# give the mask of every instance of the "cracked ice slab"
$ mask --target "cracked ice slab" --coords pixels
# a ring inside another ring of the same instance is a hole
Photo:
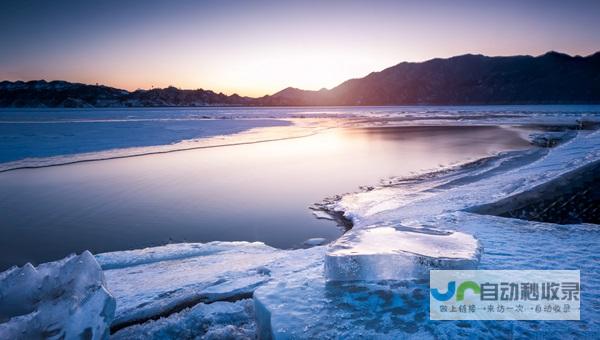
[[[102,270],[92,255],[86,251],[80,255],[68,257],[59,261],[45,263],[35,267],[28,263],[22,267],[14,267],[0,274],[0,339],[39,339],[43,338],[70,339],[107,339],[115,308],[115,300],[106,289]]]
[[[258,242],[212,242],[205,244],[181,244],[130,251],[99,254],[98,257],[105,266],[115,267],[104,271],[108,287],[117,300],[117,308],[113,327],[119,327],[170,313],[197,303],[251,296],[255,288],[270,279],[270,271],[262,266],[282,256],[282,252]]]
[[[316,247],[291,251],[279,250],[258,242],[211,242],[204,244],[199,243],[175,244],[138,250],[114,252],[97,255],[102,265],[114,269],[105,269],[107,286],[117,300],[116,316],[112,326],[118,328],[145,321],[149,319],[168,315],[198,303],[207,303],[226,300],[236,300],[250,297],[256,288],[275,278],[282,278],[324,257],[325,247]]]
[[[325,258],[325,274],[327,279],[331,281],[339,281],[362,280],[370,281],[377,280],[402,280],[423,278],[427,277],[430,269],[474,269],[479,261],[482,249],[478,241],[471,235],[460,232],[442,231],[431,229],[419,229],[387,226],[373,227],[355,229],[348,232],[330,246]]]
[[[95,257],[104,270],[121,268],[172,260],[181,260],[192,257],[214,255],[221,253],[242,252],[270,252],[274,248],[266,247],[263,243],[257,242],[210,242],[208,243],[183,243],[169,244],[162,246],[139,249],[119,251],[96,254]]]
[[[255,339],[255,328],[253,308],[253,300],[246,299],[235,302],[216,302],[209,304],[199,304],[164,318],[149,321],[143,324],[134,325],[117,332],[110,337],[115,340],[124,340],[129,339],[136,340],[141,338],[148,339]]]

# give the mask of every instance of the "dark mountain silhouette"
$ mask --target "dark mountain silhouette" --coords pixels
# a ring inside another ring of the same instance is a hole
[[[374,72],[363,78],[349,80],[330,90],[308,91],[290,87],[272,95],[256,98],[242,97],[235,94],[230,96],[207,90],[182,90],[172,87],[163,89],[141,90],[130,92],[105,86],[89,85],[60,81],[0,82],[0,107],[128,107],[238,105],[276,106],[323,105],[426,105],[517,104],[551,104],[600,103],[600,52],[586,57],[568,55],[556,52],[549,52],[537,57],[527,56],[489,57],[481,55],[465,55],[444,59],[434,59],[419,63],[404,62],[379,72]]]
[[[129,95],[128,91],[113,88],[104,86],[90,85],[60,81],[47,82],[43,80],[37,81],[21,82],[23,81],[12,82],[4,81],[0,83],[0,106],[5,107],[94,107],[113,106],[111,105],[119,106],[119,98],[123,98]]]
[[[600,52],[587,57],[571,56],[555,52],[550,52],[538,57],[524,56],[498,57],[488,57],[480,55],[464,55],[446,59],[434,59],[420,63],[412,63],[404,62],[379,72],[374,72],[363,78],[349,80],[330,90],[310,91],[288,88],[271,96],[261,98],[262,103],[269,105],[384,105],[451,104],[461,105],[472,104],[511,104],[600,103]]]
[[[43,80],[24,82],[20,81],[14,82],[0,82],[0,107],[149,107],[182,106],[238,105],[250,105],[254,102],[252,98],[242,97],[236,94],[229,96],[224,94],[206,90],[182,90],[172,87],[162,89],[138,90],[131,92],[124,90],[103,86],[57,81],[47,82]]]
[[[199,89],[197,90],[181,90],[174,87],[170,87],[162,89],[142,90],[137,90],[131,93],[123,99],[124,106],[200,106],[223,105],[250,105],[254,103],[254,98],[242,97],[236,94],[229,96],[222,93],[216,93],[212,91]]]

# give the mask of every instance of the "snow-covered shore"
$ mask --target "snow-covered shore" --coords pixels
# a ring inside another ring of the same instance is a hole
[[[95,292],[75,287],[64,295],[72,306],[90,306],[90,314],[82,321],[70,323],[74,316],[56,318],[65,324],[53,323],[56,334],[75,334],[77,326],[83,332],[93,325],[93,337],[100,338],[111,327],[115,338],[178,338],[182,337],[289,338],[400,338],[437,338],[547,335],[551,337],[582,337],[600,332],[600,273],[596,269],[600,247],[600,231],[593,225],[584,223],[561,225],[471,213],[470,209],[535,190],[583,167],[600,162],[600,132],[580,131],[574,138],[553,148],[504,153],[483,160],[420,176],[392,180],[392,184],[348,195],[323,203],[324,210],[339,212],[354,223],[352,229],[331,245],[294,250],[279,250],[260,243],[238,242],[214,242],[203,244],[175,244],[146,249],[97,254],[94,262],[82,255],[91,271],[100,266],[103,272],[86,286],[106,289],[116,301],[116,309],[94,314],[100,305],[86,298],[72,300],[68,295],[83,296]],[[425,273],[428,269],[448,267],[498,269],[580,269],[582,274],[582,303],[581,320],[558,323],[541,322],[433,322],[428,320],[428,287]],[[7,302],[11,292],[8,278],[17,273],[25,283],[51,266],[14,268],[0,275],[0,336],[29,329],[31,320],[49,311],[35,308],[24,312],[11,307],[28,303],[31,297],[25,294]],[[69,271],[57,264],[54,271],[44,274],[51,277],[78,278],[86,271]],[[102,299],[102,306],[110,306],[110,299]],[[45,289],[44,285],[38,285],[33,291]],[[63,304],[63,297],[55,300]]]
[[[509,125],[545,123],[551,120],[553,124],[572,124],[576,118],[584,121],[597,118],[600,107],[593,105],[533,105],[529,106],[453,106],[375,107],[320,107],[254,108],[250,107],[208,108],[84,109],[0,109],[0,166],[0,172],[17,169],[42,167],[96,160],[102,160],[219,146],[258,142],[310,135],[320,128],[351,122],[355,126],[457,125]],[[277,127],[283,132],[278,136]]]

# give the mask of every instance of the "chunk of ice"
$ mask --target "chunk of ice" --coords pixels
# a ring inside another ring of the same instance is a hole
[[[36,268],[29,264],[19,268],[15,267],[0,274],[0,339],[22,339],[45,338],[68,339],[82,338],[91,339],[107,339],[115,310],[115,300],[106,289],[103,272],[92,255],[87,251],[78,256],[71,256],[59,261],[41,264]]]
[[[321,259],[316,265],[293,273],[280,280],[274,280],[262,286],[255,291],[254,296],[257,333],[259,339],[424,339],[432,338],[431,334],[426,334],[421,325],[427,319],[428,293],[426,284],[422,283],[402,281],[389,281],[369,282],[361,281],[327,282],[324,278]]]
[[[334,220],[334,218],[329,214],[323,211],[319,210],[312,210],[312,214],[318,219]]]
[[[348,232],[330,246],[325,259],[325,274],[328,280],[333,281],[366,280],[402,280],[422,278],[427,277],[430,269],[471,269],[476,267],[480,257],[481,249],[479,242],[472,236],[461,232],[449,232],[382,226],[375,227],[355,229]]]
[[[304,245],[309,246],[316,246],[323,245],[327,243],[327,240],[323,238],[310,238],[303,242]]]

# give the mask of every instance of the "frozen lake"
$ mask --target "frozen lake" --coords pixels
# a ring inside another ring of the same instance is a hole
[[[53,300],[48,313],[72,308],[72,290],[61,291],[63,287],[75,284],[73,267],[83,279],[106,284],[83,306],[89,310],[117,301],[114,319],[106,320],[96,315],[94,322],[108,322],[115,338],[136,338],[140,335],[197,331],[197,322],[220,315],[225,319],[215,327],[239,334],[272,334],[290,337],[380,337],[413,338],[505,337],[528,338],[538,335],[551,338],[565,334],[584,339],[598,333],[598,248],[597,173],[600,162],[599,106],[520,106],[516,107],[257,108],[148,110],[0,111],[2,150],[12,150],[11,161],[0,163],[0,266],[47,261],[87,249],[93,251],[34,268],[27,266],[6,271],[6,287],[20,287],[24,279],[36,291],[47,277],[60,277],[61,294],[45,283],[44,292]],[[425,276],[430,269],[455,265],[483,269],[571,269],[581,271],[581,321],[458,321],[433,321],[427,318],[429,288]],[[307,207],[320,201],[318,215],[342,214],[354,224],[344,235],[333,221],[316,219]],[[329,245],[297,250],[305,240],[318,237],[336,241]],[[260,240],[281,250],[261,243],[235,242],[184,243],[214,241]],[[82,144],[97,150],[80,152]],[[169,243],[153,248],[119,251]]]
[[[151,246],[174,242],[231,241],[235,240],[260,241],[279,248],[301,247],[304,240],[317,237],[334,240],[344,231],[332,221],[315,218],[308,207],[328,196],[358,190],[359,185],[375,185],[382,179],[478,158],[503,150],[525,148],[529,145],[515,130],[493,126],[398,126],[394,127],[352,127],[328,129],[305,137],[261,143],[211,148],[82,163],[35,169],[24,169],[0,173],[0,226],[3,236],[0,240],[0,269],[30,261],[37,263],[61,258],[70,253],[89,250],[94,253]],[[227,121],[236,124],[235,120],[219,121],[222,130],[227,130]],[[281,129],[286,129],[285,124],[275,123]]]

